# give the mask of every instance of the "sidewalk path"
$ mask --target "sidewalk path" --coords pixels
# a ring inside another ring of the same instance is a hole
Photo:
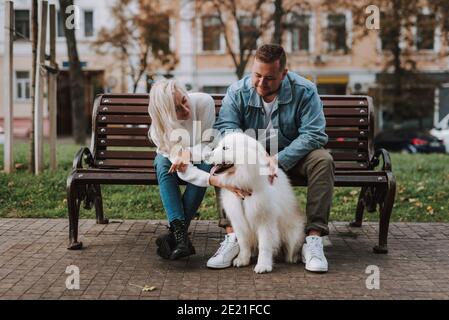
[[[254,265],[240,269],[210,270],[205,267],[207,259],[214,253],[223,237],[223,231],[217,227],[216,221],[193,221],[190,234],[198,254],[176,262],[164,260],[157,256],[154,242],[157,236],[166,230],[164,221],[146,221],[136,220],[114,221],[108,225],[98,225],[92,220],[80,220],[80,238],[85,248],[80,251],[70,251],[66,249],[68,242],[68,221],[64,219],[0,219],[0,299],[415,299],[449,299],[449,224],[439,223],[393,223],[390,227],[389,246],[390,252],[386,255],[372,254],[372,247],[377,241],[377,223],[365,223],[361,229],[349,228],[346,223],[335,222],[331,224],[330,246],[324,248],[331,268],[327,274],[313,274],[305,271],[302,263],[292,265],[278,262],[271,274],[258,275],[253,272]],[[72,265],[78,266],[80,273],[80,290],[70,290],[66,289],[66,280],[70,275],[65,269]],[[380,289],[367,290],[366,280],[373,273],[366,273],[368,266],[378,266],[380,275]],[[146,285],[156,289],[147,292],[140,290]]]

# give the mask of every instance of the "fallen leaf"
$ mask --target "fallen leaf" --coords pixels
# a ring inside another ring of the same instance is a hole
[[[158,288],[154,286],[150,286],[148,285],[142,286],[130,283],[129,284],[129,285],[139,288],[143,291],[141,292],[149,292],[153,291],[157,289]]]
[[[419,186],[417,189],[418,192],[426,189],[425,188],[424,186],[423,186]]]
[[[147,285],[145,285],[142,289],[143,292],[150,292],[156,290],[156,287],[155,286],[151,286],[151,287]]]
[[[353,196],[354,196],[358,194],[360,192],[358,190],[354,190],[349,193]]]
[[[423,203],[419,201],[417,201],[414,203],[416,207],[421,208],[423,207]]]
[[[409,202],[412,203],[419,201],[418,200],[414,198],[409,198]]]
[[[428,206],[426,209],[426,210],[429,215],[433,215],[434,213],[434,208],[433,210],[432,206]]]

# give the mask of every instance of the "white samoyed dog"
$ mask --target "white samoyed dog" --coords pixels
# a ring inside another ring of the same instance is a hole
[[[264,273],[271,272],[273,268],[273,260],[282,248],[286,262],[296,263],[305,238],[305,228],[306,218],[304,212],[299,209],[293,189],[286,174],[282,170],[278,170],[274,183],[270,184],[268,179],[269,165],[266,151],[261,143],[249,136],[242,133],[230,133],[225,136],[208,156],[208,162],[214,164],[211,174],[221,174],[224,183],[237,187],[243,190],[251,190],[251,195],[243,199],[226,189],[221,190],[221,202],[227,216],[231,222],[239,244],[240,252],[233,262],[234,267],[241,267],[249,265],[251,256],[258,251],[257,263],[254,269],[255,273]]]

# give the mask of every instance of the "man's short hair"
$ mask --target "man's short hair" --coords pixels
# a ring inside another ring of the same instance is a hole
[[[284,70],[286,65],[286,55],[284,50],[282,46],[275,44],[264,44],[257,49],[256,54],[255,56],[258,61],[265,63],[272,63],[279,60],[280,68],[282,70]]]

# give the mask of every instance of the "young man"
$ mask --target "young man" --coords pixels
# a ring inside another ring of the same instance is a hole
[[[329,139],[325,133],[325,121],[322,104],[314,84],[294,73],[288,71],[286,67],[286,56],[283,48],[278,45],[265,44],[257,50],[252,68],[252,73],[230,86],[223,101],[219,116],[214,126],[223,134],[228,130],[240,129],[244,131],[248,129],[263,130],[275,129],[277,133],[279,153],[272,155],[271,161],[289,174],[299,174],[305,177],[308,182],[308,190],[306,210],[307,217],[306,240],[302,250],[302,257],[306,270],[314,272],[327,272],[328,264],[324,254],[322,236],[329,234],[328,223],[333,191],[335,169],[332,157],[323,147]],[[207,266],[211,268],[225,268],[232,265],[232,261],[239,253],[238,243],[229,221],[226,219],[224,211],[220,208],[220,226],[225,227],[227,234],[216,254],[208,260]]]

